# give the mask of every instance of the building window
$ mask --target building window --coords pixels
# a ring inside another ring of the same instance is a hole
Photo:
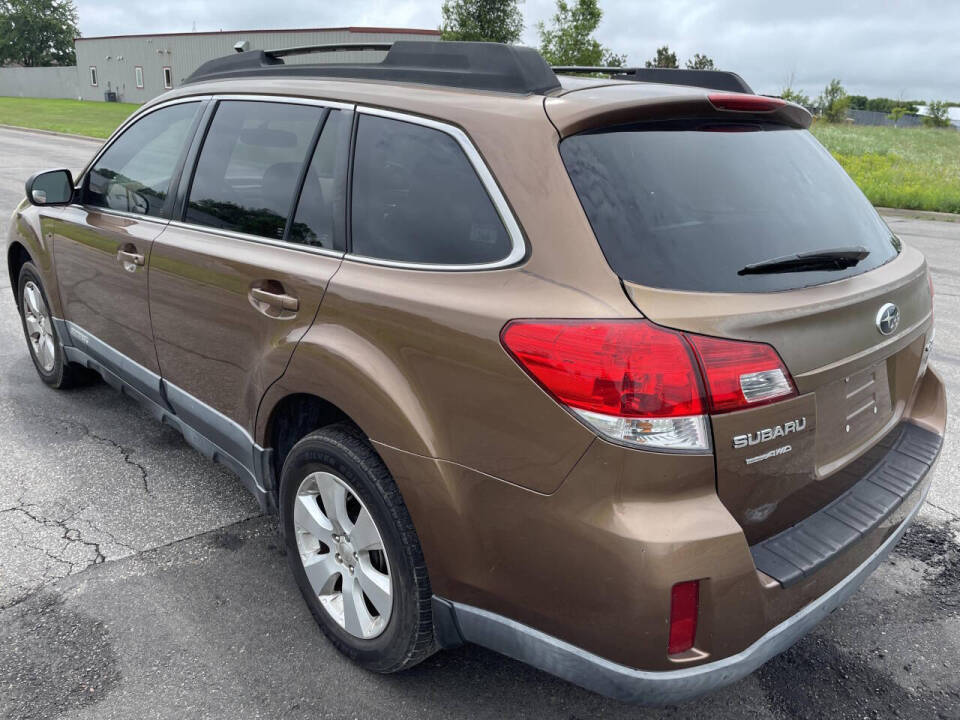
[[[173,87],[172,72],[171,67],[167,66],[163,66],[163,83],[165,89],[170,89]]]
[[[141,66],[135,66],[135,75],[136,87],[140,89],[144,88],[143,69]]]
[[[90,84],[95,87],[98,86],[98,75],[96,66],[89,66],[90,80]]]

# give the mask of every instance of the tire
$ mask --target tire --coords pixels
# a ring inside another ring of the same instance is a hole
[[[37,269],[31,262],[26,262],[21,269],[18,280],[17,300],[24,334],[34,366],[42,381],[53,388],[66,389],[86,382],[91,375],[85,368],[68,362],[65,357],[61,339],[55,326],[52,322],[48,299]]]
[[[280,525],[292,572],[310,610],[321,629],[339,651],[364,668],[378,673],[392,673],[412,667],[436,652],[431,609],[431,589],[422,550],[406,506],[386,466],[359,431],[344,422],[309,434],[293,447],[284,461],[279,492]]]

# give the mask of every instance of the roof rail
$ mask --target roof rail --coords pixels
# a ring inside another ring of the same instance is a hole
[[[537,51],[530,48],[496,43],[433,41],[396,41],[392,43],[353,43],[299,47],[270,51],[257,50],[237,53],[208,61],[195,70],[184,82],[189,83],[225,78],[279,76],[349,78],[406,82],[522,94],[544,94],[560,88],[557,77]],[[380,62],[348,63],[285,64],[283,57],[350,50],[389,50]]]
[[[555,66],[551,69],[556,73],[566,74],[575,73],[587,73],[607,74],[621,79],[642,82],[690,86],[732,92],[754,94],[752,88],[737,74],[729,71],[664,68],[616,67],[600,66]]]

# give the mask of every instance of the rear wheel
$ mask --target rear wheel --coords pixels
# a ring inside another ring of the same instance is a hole
[[[340,651],[367,669],[386,673],[406,669],[428,657],[435,650],[430,607],[431,590],[420,545],[407,510],[393,480],[379,456],[353,426],[338,424],[308,435],[292,448],[283,465],[280,492],[281,522],[291,567],[302,594],[322,630]]]
[[[24,332],[33,363],[41,379],[47,384],[56,388],[65,388],[73,386],[86,379],[88,375],[84,368],[67,362],[63,352],[61,340],[53,323],[46,295],[36,267],[28,261],[21,268],[18,285],[19,308]]]

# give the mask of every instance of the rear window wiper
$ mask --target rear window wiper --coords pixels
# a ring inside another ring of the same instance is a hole
[[[774,258],[746,265],[738,271],[738,275],[761,274],[830,270],[842,270],[856,265],[870,254],[868,250],[861,246],[851,246],[813,251]]]

